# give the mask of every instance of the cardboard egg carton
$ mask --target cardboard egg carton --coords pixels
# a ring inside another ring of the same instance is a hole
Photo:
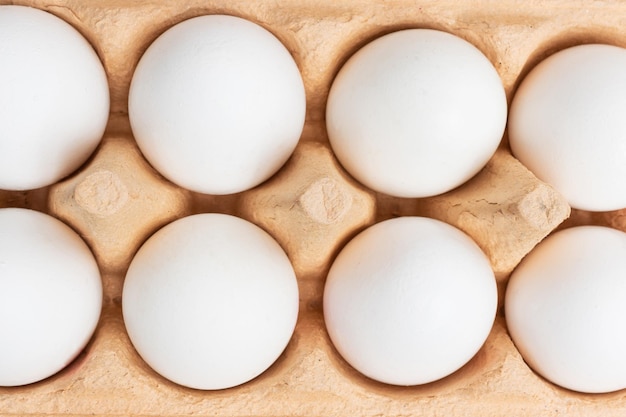
[[[534,246],[556,228],[577,224],[606,224],[626,231],[626,211],[595,213],[572,211],[560,195],[538,179],[509,153],[506,137],[486,167],[473,179],[447,194],[425,199],[401,199],[373,192],[356,183],[338,164],[329,145],[324,123],[325,103],[332,80],[347,58],[363,45],[381,35],[404,28],[430,28],[448,31],[473,43],[490,59],[500,75],[510,102],[517,85],[530,69],[552,52],[581,43],[602,42],[626,47],[626,4],[615,2],[556,1],[552,2],[430,1],[288,0],[280,3],[267,1],[174,0],[169,2],[105,0],[13,1],[48,11],[71,23],[91,42],[104,64],[110,85],[111,113],[106,133],[94,156],[72,176],[50,187],[24,192],[0,191],[0,207],[26,207],[54,215],[75,229],[92,248],[102,273],[105,294],[102,315],[94,336],[82,354],[64,370],[46,380],[23,387],[0,388],[0,415],[97,415],[334,416],[423,415],[427,416],[554,415],[617,416],[626,414],[626,393],[622,391],[603,395],[582,394],[562,389],[539,377],[525,364],[507,333],[501,307],[487,343],[469,363],[451,376],[427,385],[411,387],[390,386],[370,380],[352,369],[335,351],[326,333],[322,312],[322,292],[327,271],[338,251],[354,234],[383,219],[407,215],[423,215],[443,220],[467,232],[487,254],[496,273],[501,296],[511,271]],[[272,179],[247,192],[224,196],[203,195],[179,188],[163,178],[144,160],[133,139],[128,118],[127,97],[132,74],[141,55],[156,37],[174,24],[194,16],[219,13],[240,16],[266,27],[286,45],[301,70],[307,93],[307,119],[300,143],[290,160]],[[298,277],[301,304],[296,331],[282,356],[261,376],[241,386],[221,391],[201,391],[181,387],[161,377],[144,363],[129,342],[122,319],[121,298],[124,274],[137,249],[157,229],[178,218],[200,212],[230,213],[251,221],[268,231],[288,253]]]

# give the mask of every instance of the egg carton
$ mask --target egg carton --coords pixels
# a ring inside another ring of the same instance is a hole
[[[289,0],[279,3],[269,1],[177,0],[168,2],[103,0],[29,1],[10,2],[41,8],[60,17],[78,29],[92,44],[106,68],[111,94],[110,117],[104,138],[92,158],[73,175],[49,187],[28,191],[0,191],[0,207],[25,207],[48,213],[74,228],[92,248],[103,276],[104,300],[100,322],[89,344],[72,364],[52,377],[29,386],[0,388],[0,415],[114,415],[317,416],[442,415],[450,416],[527,415],[625,415],[626,391],[597,395],[581,394],[558,387],[535,374],[522,359],[508,335],[502,309],[502,296],[510,273],[532,248],[555,229],[582,224],[602,224],[626,231],[626,211],[595,213],[572,210],[558,193],[539,180],[511,155],[505,133],[501,146],[480,174],[458,188],[440,196],[420,199],[395,198],[366,189],[349,176],[333,156],[324,125],[325,104],[332,80],[347,58],[366,43],[386,33],[408,28],[431,28],[450,32],[473,43],[488,57],[498,71],[510,101],[519,83],[531,68],[554,51],[582,43],[602,42],[626,47],[626,4],[619,2],[554,1],[427,1]],[[180,21],[204,14],[228,14],[242,17],[266,27],[286,45],[300,68],[307,94],[307,117],[302,137],[292,157],[276,175],[252,190],[227,196],[205,195],[182,189],[165,180],[146,162],[134,142],[128,118],[127,96],[133,71],[143,52],[159,34]],[[202,391],[181,387],[160,376],[144,363],[130,343],[122,318],[121,298],[124,275],[139,246],[156,230],[175,219],[201,212],[229,213],[248,220],[268,231],[285,249],[297,274],[300,293],[300,312],[294,335],[281,357],[264,374],[238,387],[217,391]],[[326,334],[322,311],[324,279],[336,254],[349,239],[368,226],[391,217],[424,215],[448,222],[469,234],[489,257],[498,282],[500,306],[491,334],[478,354],[460,370],[436,382],[420,386],[400,387],[375,382],[359,374],[340,357]]]

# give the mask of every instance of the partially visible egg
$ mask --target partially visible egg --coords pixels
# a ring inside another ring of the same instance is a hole
[[[626,207],[626,120],[626,79],[623,74],[626,67],[626,49],[620,47],[600,44],[590,44],[572,47],[556,53],[538,64],[521,83],[512,101],[508,127],[510,145],[514,155],[540,179],[554,186],[574,208],[592,211],[608,211]]]
[[[325,323],[331,340],[342,357],[357,370],[370,378],[385,383],[399,385],[415,385],[428,383],[444,377],[459,369],[473,357],[484,343],[493,325],[497,303],[497,292],[495,278],[488,259],[470,237],[452,226],[436,220],[418,217],[401,217],[379,223],[365,230],[347,244],[331,266],[325,286],[323,303]]]
[[[33,383],[49,377],[66,367],[81,351],[89,341],[99,320],[102,302],[102,288],[99,270],[94,258],[88,247],[74,231],[55,218],[33,210],[10,208],[0,209],[0,386],[17,386]]]
[[[288,50],[275,36],[261,26],[238,17],[221,15],[210,15],[189,19],[172,27],[155,40],[142,57],[133,75],[129,97],[129,116],[134,136],[143,154],[156,170],[181,187],[206,194],[231,194],[249,189],[268,179],[285,163],[297,145],[303,128],[306,104],[304,87],[299,70]]]
[[[127,331],[135,348],[148,365],[164,377],[183,386],[206,390],[224,389],[245,383],[264,372],[281,354],[291,338],[298,315],[299,299],[296,277],[288,257],[273,238],[254,224],[233,216],[221,214],[199,214],[180,219],[164,227],[147,240],[133,259],[127,273],[123,289],[123,315]]]
[[[507,104],[504,89],[498,74],[489,60],[472,44],[449,33],[427,29],[409,29],[388,34],[373,41],[355,53],[339,71],[330,89],[326,112],[326,125],[331,145],[338,159],[348,172],[364,185],[376,191],[399,197],[425,197],[444,193],[464,183],[476,174],[489,160],[501,141],[507,117]]]
[[[598,393],[614,391],[626,388],[626,297],[626,233],[611,228],[596,226],[581,226],[560,231],[541,242],[522,262],[513,273],[507,287],[505,299],[505,315],[510,335],[525,361],[539,374],[555,384],[572,390],[589,393]]]
[[[68,23],[49,13],[33,8],[23,6],[1,5],[0,13],[0,189],[13,190],[34,189],[50,185],[72,173],[84,163],[98,146],[105,129],[109,114],[109,92],[106,74],[96,53],[86,39]]]

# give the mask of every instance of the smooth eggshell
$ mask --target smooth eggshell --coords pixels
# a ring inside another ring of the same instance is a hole
[[[512,101],[508,128],[510,144],[513,154],[539,178],[555,187],[569,202],[573,208],[592,211],[608,211],[626,207],[626,127],[626,79],[623,74],[626,67],[626,49],[609,45],[591,44],[573,47],[560,51],[539,63],[522,82]]]
[[[209,15],[190,19],[172,27],[155,40],[142,57],[133,76],[129,98],[129,115],[133,133],[141,150],[150,163],[164,176],[181,187],[207,194],[231,194],[254,187],[270,177],[286,162],[296,146],[303,128],[306,102],[303,83],[297,66],[288,51],[277,38],[261,26],[238,17],[219,15]]]
[[[88,247],[74,231],[54,217],[32,210],[3,207],[0,211],[0,386],[15,386],[33,383],[53,375],[68,365],[83,349],[91,337],[99,320],[102,301],[102,286],[98,266]]]
[[[289,259],[275,240],[260,228],[244,220],[225,214],[200,214],[180,219],[162,228],[142,246],[130,265],[123,288],[123,315],[130,339],[140,355],[158,373],[178,384],[197,389],[223,389],[242,384],[261,374],[278,358],[291,338],[297,318],[299,302],[297,281]]]
[[[97,55],[85,38],[69,24],[49,13],[37,9],[21,6],[0,6],[0,189],[15,190],[34,189],[50,185],[72,173],[84,163],[97,147],[105,130],[109,114],[109,92],[106,74]]]
[[[608,392],[626,388],[626,334],[623,330],[626,319],[626,233],[610,228],[598,226],[581,226],[560,231],[544,240],[527,256],[513,273],[507,288],[505,300],[505,315],[511,337],[525,360],[536,372],[556,384],[572,390],[590,393]]]
[[[373,379],[386,383],[400,385],[414,385],[427,383],[444,377],[460,368],[473,357],[483,344],[490,331],[495,317],[497,300],[496,282],[487,258],[471,238],[452,226],[433,219],[417,217],[401,217],[376,224],[358,235],[346,245],[332,265],[326,282],[324,294],[324,315],[327,329],[334,345],[345,360],[360,372]]]
[[[331,87],[326,112],[326,124],[331,145],[338,159],[350,174],[370,189],[400,197],[424,197],[440,194],[459,186],[477,173],[492,156],[501,140],[506,122],[507,106],[505,92],[498,74],[488,59],[473,45],[454,35],[439,31],[424,29],[409,29],[388,34],[369,43],[352,56],[340,70]]]

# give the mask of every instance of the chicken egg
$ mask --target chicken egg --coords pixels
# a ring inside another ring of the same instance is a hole
[[[508,284],[505,297],[505,314],[509,332],[517,348],[530,367],[548,380],[560,386],[576,391],[590,393],[609,392],[626,388],[626,336],[622,327],[626,320],[626,233],[606,227],[596,226],[579,226],[560,231],[542,241],[521,263],[513,273]]]
[[[373,190],[399,197],[425,197],[440,194],[459,186],[479,172],[492,156],[501,141],[507,117],[507,104],[504,89],[498,74],[488,59],[472,44],[449,33],[427,29],[409,29],[388,34],[377,39],[357,51],[341,68],[330,89],[326,111],[326,124],[329,138],[334,152],[345,169],[360,182]]]
[[[325,286],[323,303],[325,323],[332,342],[342,357],[357,370],[372,379],[393,385],[415,385],[428,383],[444,377],[459,369],[473,357],[482,346],[491,330],[495,316],[497,301],[496,281],[488,259],[472,239],[461,231],[441,221],[419,217],[401,217],[379,223],[363,231],[347,244],[331,266]]]
[[[522,81],[512,101],[508,128],[510,145],[514,155],[540,179],[550,184],[566,198],[573,208],[591,211],[609,211],[626,207],[626,141],[626,80],[624,76],[626,65],[626,49],[610,45],[590,44],[572,47],[556,53],[539,63]]]
[[[35,189],[53,184],[73,172],[83,164],[98,146],[105,129],[109,114],[109,92],[106,74],[96,53],[84,37],[69,24],[52,14],[33,8],[23,6],[1,5],[0,13],[0,189],[13,190]]]
[[[73,230],[55,218],[33,210],[13,208],[2,208],[0,215],[0,386],[17,386],[37,382],[54,374],[66,367],[81,351],[89,341],[99,320],[102,302],[102,287],[99,269],[89,248]]]
[[[287,160],[297,145],[304,123],[306,104],[304,86],[297,66],[289,52],[275,36],[261,26],[238,17],[221,15],[209,15],[189,19],[170,28],[152,43],[142,57],[133,75],[129,96],[129,115],[133,133],[141,151],[154,168],[174,183],[193,191],[210,194],[228,194],[244,191],[261,183],[274,174]]]
[[[126,327],[132,343],[145,362],[164,377],[180,385],[203,390],[225,389],[245,383],[265,371],[283,352],[293,333],[298,314],[299,300],[297,281],[289,259],[275,240],[260,228],[246,221],[230,215],[208,213],[182,218],[164,227],[146,241],[132,261],[127,273],[123,289],[123,314]]]

